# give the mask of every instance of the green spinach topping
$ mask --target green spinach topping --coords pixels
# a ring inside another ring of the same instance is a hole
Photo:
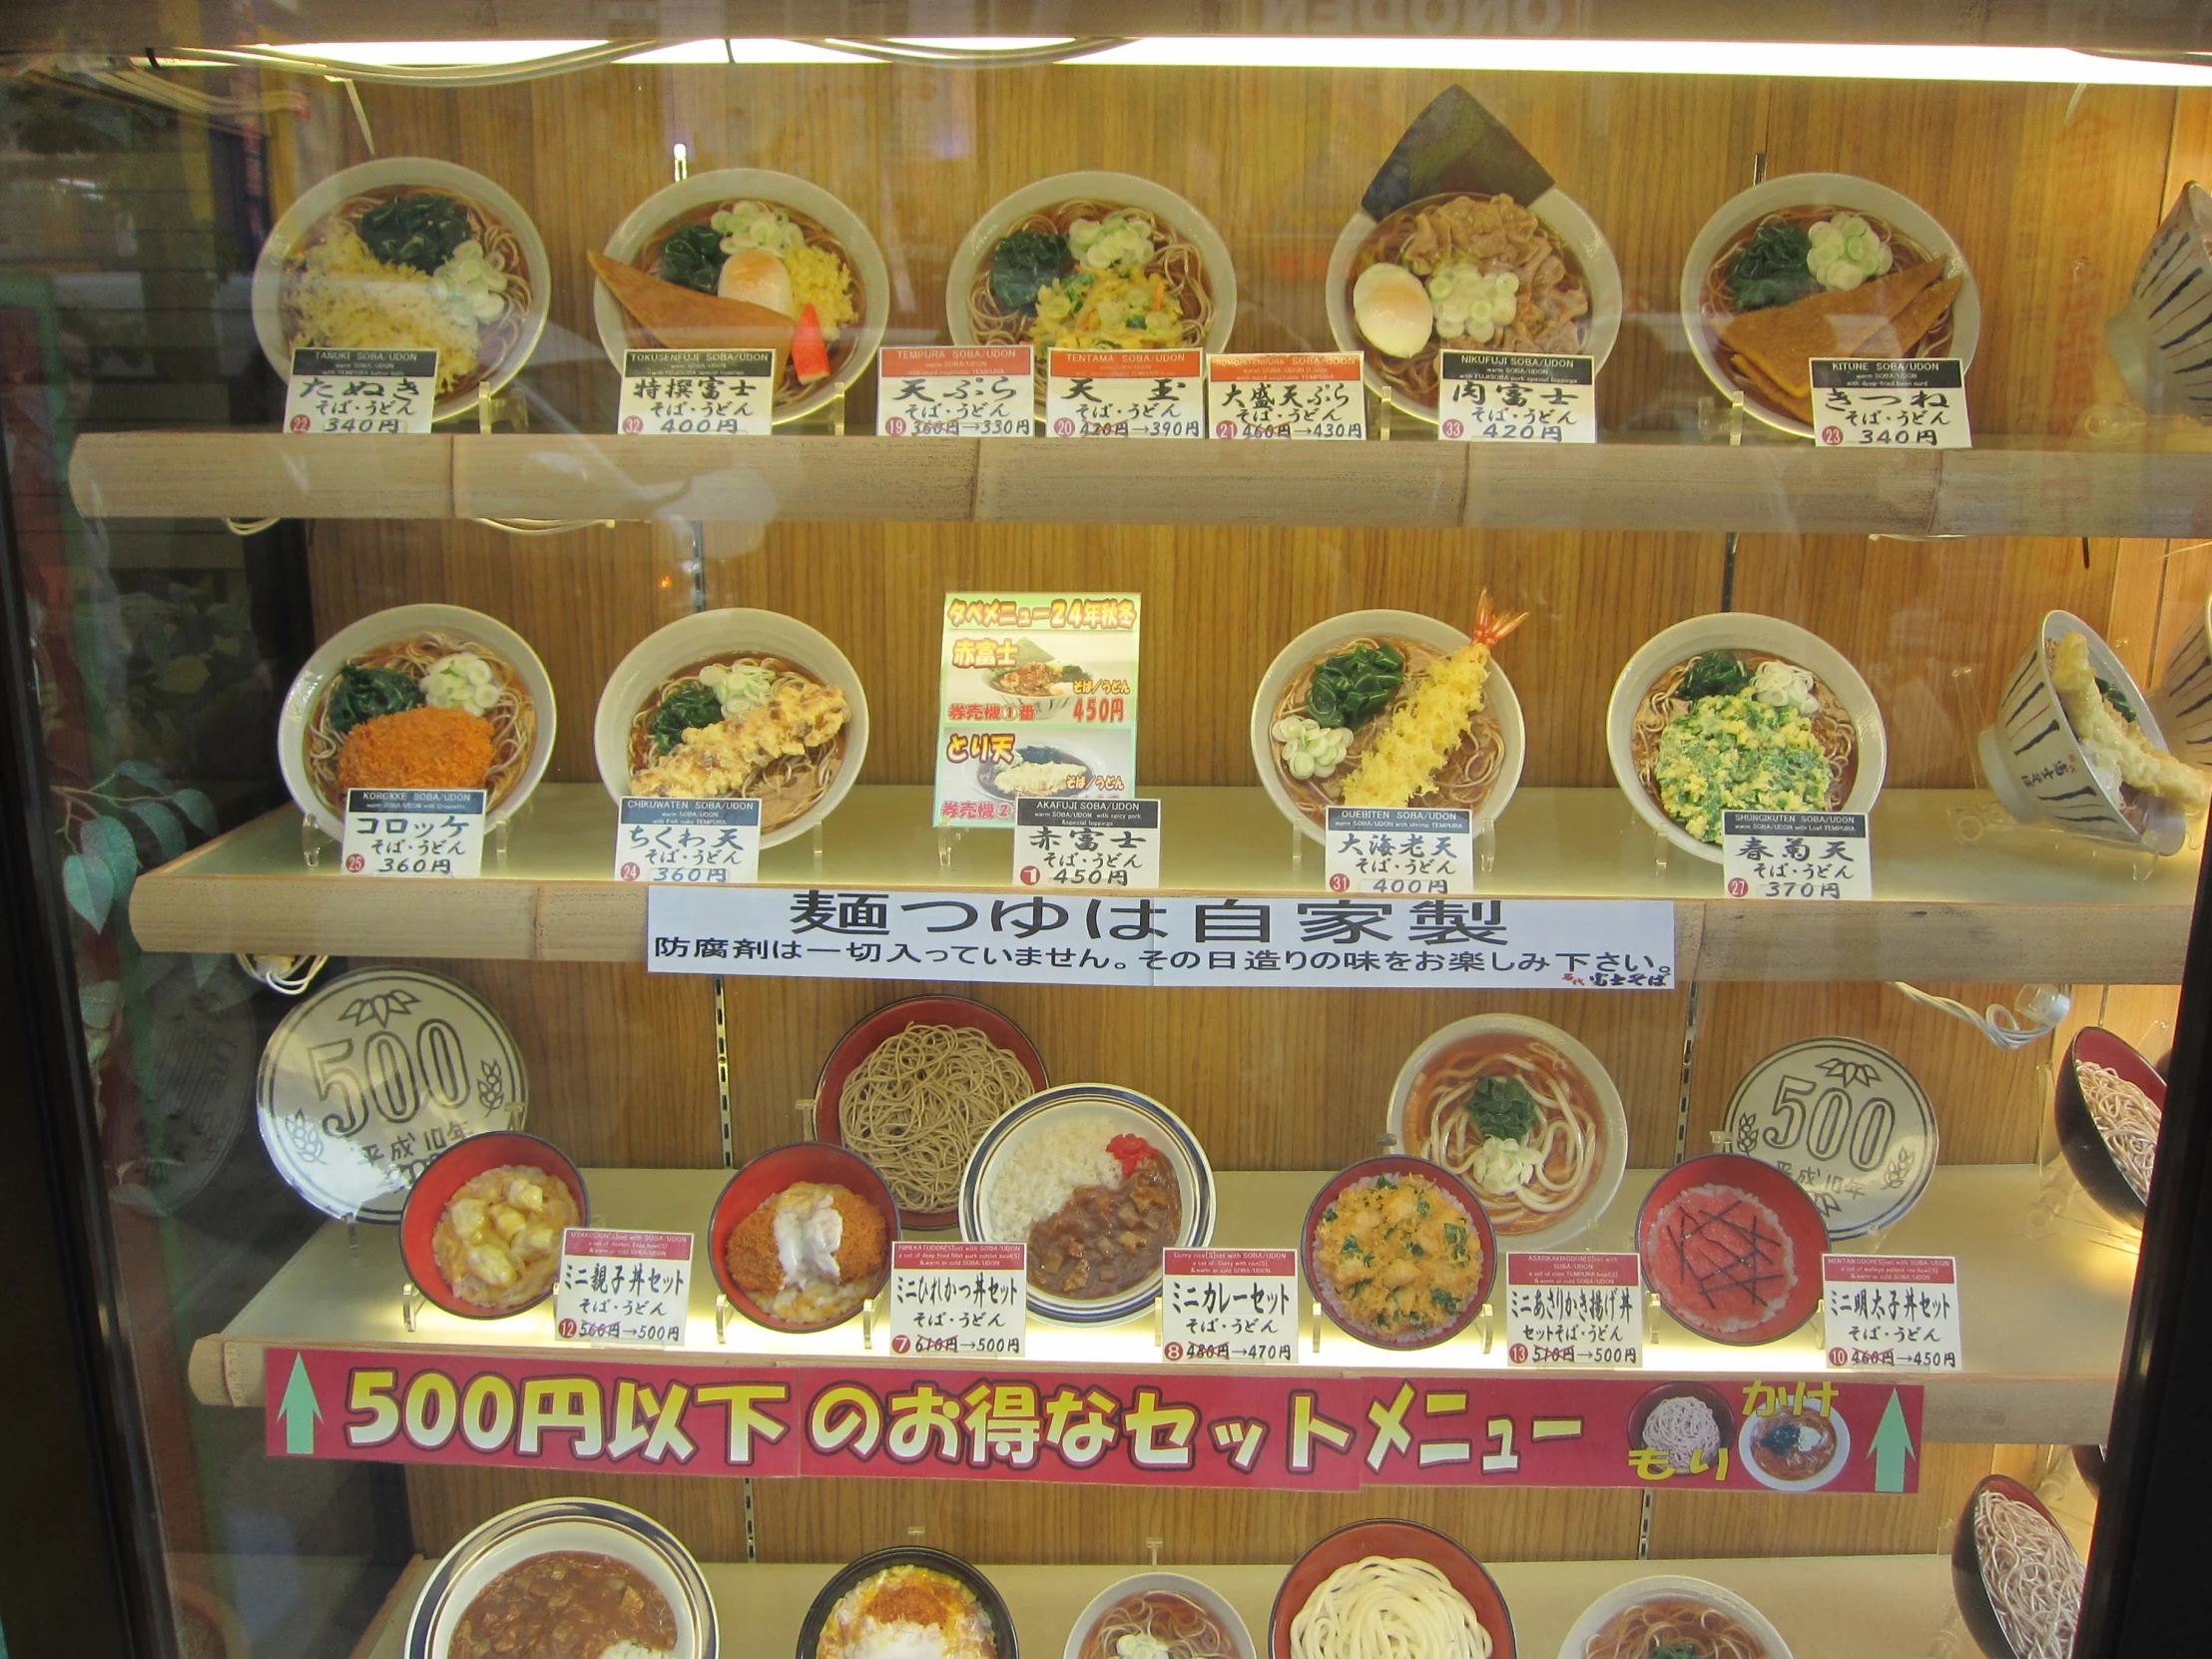
[[[2138,720],[2130,702],[2122,690],[2099,676],[2095,682],[2105,698],[2122,718],[2130,724],[2137,724]]]
[[[687,730],[712,726],[723,719],[720,698],[713,690],[697,680],[686,680],[668,692],[650,719],[649,727],[659,754],[668,754],[681,743]]]
[[[1000,240],[993,251],[989,282],[994,297],[1008,309],[1034,315],[1040,288],[1067,273],[1073,265],[1065,237],[1044,231],[1017,231]]]
[[[1752,676],[1741,660],[1731,651],[1716,651],[1703,654],[1693,661],[1678,684],[1676,696],[1693,704],[1707,697],[1733,695],[1742,691],[1751,683]]]
[[[373,257],[388,265],[409,267],[427,275],[434,274],[472,234],[465,211],[452,198],[433,194],[414,194],[389,197],[364,212],[357,223],[357,232]]]
[[[1476,1079],[1462,1105],[1484,1139],[1524,1141],[1532,1131],[1538,1114],[1537,1102],[1525,1083],[1515,1077],[1484,1076]]]
[[[1307,701],[1307,715],[1322,726],[1356,731],[1387,703],[1404,682],[1404,655],[1388,644],[1364,645],[1326,659],[1315,671]]]
[[[1806,228],[1794,224],[1772,223],[1761,226],[1741,251],[1731,269],[1728,277],[1736,310],[1740,312],[1786,304],[1819,291],[1823,284],[1809,270],[1810,234]]]
[[[418,684],[402,671],[345,664],[329,693],[327,720],[332,735],[343,737],[368,720],[422,706],[423,698]]]
[[[1655,1637],[1647,1659],[1709,1659],[1708,1651],[1690,1640],[1670,1640]]]
[[[723,235],[708,224],[694,224],[680,228],[664,243],[655,273],[661,279],[708,293],[717,293],[720,274],[727,258],[722,249]]]

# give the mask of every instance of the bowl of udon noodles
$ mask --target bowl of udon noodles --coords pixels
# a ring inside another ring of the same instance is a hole
[[[1393,1085],[1386,1128],[1400,1150],[1457,1174],[1472,1187],[1495,1233],[1517,1251],[1561,1250],[1599,1220],[1617,1193],[1626,1167],[1627,1127],[1620,1094],[1600,1061],[1573,1036],[1547,1022],[1515,1014],[1482,1014],[1456,1020],[1430,1035],[1407,1057]]]
[[[1506,674],[1491,661],[1480,679],[1477,700],[1456,697],[1444,714],[1462,725],[1428,788],[1412,795],[1378,778],[1371,792],[1364,777],[1348,804],[1346,787],[1362,774],[1362,763],[1396,724],[1416,721],[1413,708],[1431,672],[1469,648],[1469,635],[1445,622],[1410,612],[1380,609],[1341,614],[1307,629],[1277,655],[1256,690],[1249,735],[1255,765],[1268,796],[1297,830],[1316,841],[1322,840],[1328,808],[1353,805],[1467,809],[1477,832],[1494,823],[1509,804],[1522,770],[1526,735],[1518,699]]]
[[[599,260],[629,270],[600,270],[592,309],[603,348],[619,374],[628,349],[664,347],[691,349],[737,348],[761,342],[742,306],[760,306],[792,328],[791,344],[779,352],[771,418],[778,423],[805,418],[859,379],[875,356],[891,309],[887,269],[878,246],[862,221],[837,198],[808,181],[770,169],[725,169],[696,174],[660,190],[638,205],[609,236]],[[809,327],[819,333],[820,356],[810,361]]]
[[[394,156],[346,169],[303,192],[279,218],[259,253],[252,284],[252,307],[259,344],[279,375],[288,375],[295,347],[435,349],[438,353],[435,418],[449,418],[499,390],[523,367],[543,332],[550,300],[550,269],[542,239],[519,203],[492,181],[466,168],[428,158]]]
[[[1375,1655],[1419,1655],[1421,1659],[1513,1659],[1516,1649],[1512,1619],[1495,1581],[1477,1559],[1453,1539],[1429,1527],[1398,1519],[1372,1519],[1351,1524],[1321,1538],[1292,1566],[1275,1598],[1268,1627],[1270,1659],[1369,1659]]]
[[[1607,717],[1607,747],[1614,776],[1636,813],[1672,845],[1719,864],[1724,811],[1871,813],[1886,777],[1888,738],[1879,706],[1867,682],[1843,654],[1806,629],[1770,616],[1731,612],[1692,618],[1654,635],[1624,666],[1612,690]]]
[[[2071,1171],[2098,1206],[2116,1220],[2138,1231],[2143,1223],[2154,1170],[2166,1091],[2165,1080],[2147,1059],[2117,1034],[2100,1027],[2086,1027],[2074,1036],[2058,1069],[2054,1092],[2054,1121],[2060,1148]]]
[[[1712,215],[1691,245],[1680,278],[1680,313],[1694,354],[1711,384],[1767,426],[1802,437],[1814,437],[1809,359],[1822,357],[1879,359],[1954,357],[1970,368],[1981,327],[1978,290],[1955,242],[1934,217],[1902,194],[1871,181],[1841,174],[1803,173],[1766,180],[1731,199]]]
[[[486,824],[502,824],[525,805],[549,765],[557,730],[552,682],[534,651],[510,627],[480,612],[446,604],[422,603],[383,610],[344,626],[321,644],[293,678],[278,715],[278,759],[288,792],[300,811],[331,838],[340,839],[347,789],[428,788],[484,790]]]
[[[1442,350],[1588,355],[1601,370],[1618,337],[1623,311],[1621,275],[1609,243],[1586,211],[1554,186],[1526,205],[1507,195],[1451,193],[1411,201],[1378,222],[1364,210],[1354,213],[1332,251],[1324,291],[1330,329],[1339,349],[1362,352],[1367,386],[1398,408],[1430,423],[1437,421]]]
[[[864,762],[869,732],[868,707],[856,672],[835,645],[815,629],[779,612],[733,608],[696,613],[662,627],[633,648],[615,669],[599,699],[594,726],[594,757],[609,795],[687,799],[760,798],[762,847],[771,847],[804,834],[831,814],[849,791]]]
[[[1954,1597],[1969,1632],[1986,1659],[2071,1659],[2086,1572],[2084,1562],[2046,1505],[2020,1481],[1993,1473],[1976,1484],[1956,1526],[1950,1557]]]
[[[1210,221],[1184,197],[1152,181],[1113,171],[1081,171],[1041,179],[1002,198],[974,224],[953,254],[946,278],[946,313],[952,340],[959,345],[1033,345],[1038,404],[1041,408],[1052,346],[1092,349],[1226,349],[1237,313],[1237,282],[1227,246]]]
[[[1063,1659],[1127,1659],[1130,1654],[1169,1659],[1258,1659],[1258,1650],[1238,1610],[1217,1590],[1193,1576],[1157,1570],[1124,1577],[1097,1594],[1075,1619],[1063,1648]]]
[[[1596,1598],[1578,1617],[1561,1644],[1558,1659],[1649,1659],[1662,1654],[1669,1659],[1791,1659],[1790,1649],[1770,1621],[1744,1598],[1718,1584],[1686,1575],[1654,1575],[1621,1585]]]

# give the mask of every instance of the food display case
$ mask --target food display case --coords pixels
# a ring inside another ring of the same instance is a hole
[[[0,16],[0,383],[5,383],[6,933],[8,1411],[25,1520],[0,1558],[0,1650],[230,1659],[2147,1659],[2202,1647],[2188,1591],[2203,1538],[2187,1402],[2211,1357],[2200,886],[2212,735],[2212,27],[2188,5],[1713,8],[1584,0],[928,5],[29,4]]]

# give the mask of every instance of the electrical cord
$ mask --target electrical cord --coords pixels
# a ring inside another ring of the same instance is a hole
[[[2009,1051],[2021,1049],[2051,1034],[2066,1017],[2071,1007],[2070,988],[2045,984],[2022,987],[2010,1007],[1994,1003],[1979,1012],[1954,999],[1938,996],[1904,982],[1891,982],[1894,988],[1919,1003],[1974,1026],[1995,1046]]]

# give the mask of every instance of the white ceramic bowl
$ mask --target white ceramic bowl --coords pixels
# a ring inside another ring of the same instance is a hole
[[[2199,766],[2212,766],[2212,598],[2208,598],[2193,624],[2176,647],[2150,700],[2161,729],[2174,753]]]
[[[1220,1620],[1232,1643],[1236,1659],[1260,1659],[1251,1633],[1237,1610],[1218,1590],[1196,1578],[1178,1573],[1155,1570],[1133,1574],[1115,1582],[1091,1600],[1073,1622],[1063,1646],[1063,1659],[1080,1659],[1088,1633],[1109,1608],[1127,1598],[1144,1593],[1169,1592],[1199,1604]]]
[[[1182,1192],[1182,1224],[1172,1248],[1205,1248],[1212,1238],[1217,1208],[1214,1174],[1199,1141],[1174,1113],[1145,1095],[1111,1085],[1080,1083],[1051,1087],[1011,1107],[987,1130],[968,1158],[959,1193],[959,1236],[967,1242],[1015,1242],[993,1224],[988,1197],[1005,1159],[1054,1122],[1070,1116],[1106,1118],[1110,1135],[1137,1133],[1166,1155]],[[1129,1290],[1091,1302],[1050,1295],[1030,1286],[1029,1307],[1039,1317],[1069,1325],[1115,1324],[1149,1307],[1159,1294],[1163,1277],[1157,1273]]]
[[[890,311],[888,274],[879,247],[863,223],[840,200],[808,181],[770,169],[721,169],[691,176],[646,198],[619,224],[601,251],[608,259],[628,265],[656,231],[703,205],[752,199],[794,210],[816,220],[837,240],[858,276],[861,287],[856,346],[836,372],[774,411],[773,422],[780,424],[806,416],[857,381],[875,358]],[[624,310],[606,284],[594,277],[593,313],[602,345],[619,376],[630,342]]]
[[[1723,860],[1722,847],[1697,839],[1669,818],[1639,780],[1633,761],[1631,733],[1637,707],[1653,683],[1669,668],[1709,651],[1725,649],[1771,653],[1809,671],[1840,700],[1857,730],[1859,750],[1855,782],[1839,812],[1871,814],[1884,782],[1887,763],[1886,726],[1872,690],[1848,658],[1817,635],[1786,621],[1753,613],[1713,613],[1675,624],[1649,640],[1621,671],[1612,692],[1607,715],[1607,746],[1614,777],[1638,815],[1675,846],[1716,864]]]
[[[1772,178],[1733,197],[1709,219],[1693,241],[1681,274],[1679,297],[1681,320],[1698,363],[1716,389],[1766,425],[1804,438],[1814,437],[1811,425],[1781,411],[1773,410],[1743,391],[1722,366],[1714,337],[1703,316],[1701,294],[1706,274],[1725,245],[1744,228],[1774,212],[1792,207],[1823,206],[1877,217],[1935,257],[1946,259],[1948,274],[1966,273],[1951,308],[1951,338],[1948,354],[1970,368],[1981,328],[1978,286],[1954,240],[1931,214],[1898,192],[1855,175],[1803,173]]]
[[[752,654],[778,655],[802,666],[823,682],[842,689],[850,710],[840,768],[821,800],[790,823],[761,836],[764,849],[794,839],[830,816],[850,790],[864,764],[869,734],[868,706],[857,674],[838,648],[817,630],[784,614],[758,609],[730,608],[696,613],[662,627],[635,646],[616,667],[600,697],[594,722],[594,754],[604,789],[619,802],[629,791],[628,744],[632,718],[664,681],[684,669],[712,658]]]
[[[1842,1474],[1851,1461],[1852,1439],[1848,1422],[1840,1411],[1830,1412],[1828,1419],[1836,1434],[1836,1447],[1828,1461],[1806,1478],[1794,1480],[1770,1472],[1759,1463],[1754,1451],[1754,1440],[1772,1415],[1772,1411],[1755,1415],[1746,1415],[1739,1426],[1736,1442],[1736,1454],[1741,1465],[1757,1482],[1771,1490],[1786,1492],[1808,1492],[1827,1486]]]
[[[325,217],[347,200],[368,191],[402,185],[447,192],[469,199],[511,230],[522,247],[533,300],[515,349],[468,391],[438,401],[433,416],[441,420],[473,407],[480,398],[496,393],[524,366],[540,339],[548,315],[551,285],[550,264],[539,232],[518,202],[488,178],[455,164],[428,158],[395,156],[345,169],[303,192],[279,218],[260,251],[251,284],[252,312],[261,348],[279,376],[289,376],[290,354],[280,309],[283,265]]]
[[[1067,173],[1041,179],[1004,197],[977,219],[953,254],[945,279],[945,313],[952,340],[959,345],[976,344],[967,301],[974,275],[1015,220],[1054,204],[1074,200],[1095,200],[1150,212],[1196,245],[1203,259],[1214,301],[1214,314],[1202,348],[1210,354],[1226,349],[1237,315],[1237,281],[1227,245],[1211,222],[1188,200],[1165,187],[1131,174],[1092,170]]]
[[[1323,830],[1306,817],[1281,781],[1271,731],[1276,706],[1286,686],[1306,664],[1331,653],[1345,642],[1362,637],[1395,637],[1409,639],[1440,652],[1453,653],[1468,644],[1467,634],[1438,620],[1410,612],[1381,609],[1339,614],[1307,629],[1279,653],[1263,676],[1250,715],[1250,744],[1255,765],[1267,794],[1292,825],[1317,843],[1324,839]],[[1517,788],[1525,759],[1525,730],[1521,709],[1507,674],[1493,661],[1485,689],[1485,707],[1498,723],[1502,750],[1500,771],[1494,787],[1473,821],[1477,832],[1497,821]]]
[[[1623,287],[1617,262],[1608,242],[1586,210],[1554,186],[1528,206],[1537,220],[1577,258],[1588,283],[1591,298],[1584,352],[1593,357],[1595,368],[1602,369],[1618,337],[1623,311]],[[1383,379],[1366,354],[1371,349],[1357,328],[1349,306],[1347,292],[1353,260],[1379,223],[1364,211],[1356,212],[1343,229],[1332,252],[1325,283],[1325,306],[1332,335],[1340,350],[1363,352],[1363,375],[1367,386],[1379,396],[1390,396],[1393,406],[1434,424],[1438,417],[1435,405],[1409,402]]]
[[[1555,1251],[1582,1235],[1606,1212],[1616,1196],[1625,1172],[1628,1132],[1623,1104],[1616,1085],[1598,1058],[1569,1033],[1542,1020],[1507,1012],[1462,1017],[1431,1034],[1407,1057],[1393,1084],[1386,1126],[1399,1151],[1418,1157],[1428,1156],[1419,1148],[1407,1145],[1406,1116],[1412,1091],[1424,1068],[1441,1052],[1465,1039],[1495,1032],[1539,1040],[1556,1047],[1587,1081],[1595,1098],[1606,1144],[1594,1177],[1581,1201],[1546,1228],[1530,1233],[1506,1234],[1491,1216],[1501,1249],[1517,1251]]]
[[[1757,1638],[1769,1659],[1793,1659],[1789,1648],[1771,1622],[1745,1599],[1715,1583],[1684,1575],[1654,1575],[1623,1584],[1595,1599],[1579,1616],[1560,1645],[1559,1659],[1583,1659],[1592,1638],[1616,1615],[1638,1602],[1665,1597],[1684,1597],[1698,1600],[1726,1612]]]
[[[337,813],[321,804],[310,782],[302,750],[307,718],[328,685],[349,660],[363,652],[416,634],[435,633],[457,636],[502,658],[517,674],[536,707],[536,735],[529,761],[515,789],[485,815],[488,826],[505,822],[526,803],[549,765],[557,728],[555,698],[548,674],[531,647],[506,625],[485,614],[458,606],[421,602],[380,611],[346,626],[322,643],[293,679],[279,712],[277,748],[281,773],[294,804],[329,837],[342,840],[343,825]]]
[[[2107,338],[2124,381],[2147,411],[2212,416],[2212,336],[2204,327],[2212,315],[2212,198],[2199,183],[2187,183],[2139,262],[2127,305],[2107,322]]]
[[[2086,636],[2094,675],[2123,692],[2138,717],[2138,729],[2157,749],[2168,747],[2153,706],[2124,665],[2089,625],[2071,613],[2055,610],[2044,615],[2036,640],[2007,680],[1998,704],[1998,720],[1979,734],[1977,749],[1984,776],[2005,811],[2023,824],[2043,819],[2065,830],[2105,843],[2165,855],[2181,850],[2187,834],[2183,811],[2164,801],[2152,800],[2142,830],[2127,820],[2116,797],[2093,775],[2052,682],[2049,654],[2063,635],[2075,631]]]

